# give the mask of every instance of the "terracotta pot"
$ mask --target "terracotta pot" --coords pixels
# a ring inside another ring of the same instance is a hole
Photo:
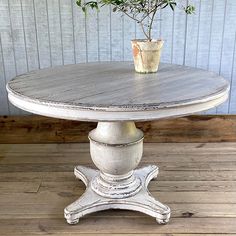
[[[154,73],[158,71],[159,63],[160,63],[161,51],[164,41],[162,40],[154,40],[150,41],[144,40],[134,39],[136,40],[131,40],[133,55],[135,70],[136,72],[141,73]]]

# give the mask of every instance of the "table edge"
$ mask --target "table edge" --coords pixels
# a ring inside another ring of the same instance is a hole
[[[121,110],[123,111],[106,111],[86,109],[80,109],[79,107],[75,107],[68,109],[68,107],[58,106],[50,106],[46,104],[41,103],[33,102],[29,100],[23,100],[16,95],[8,92],[8,97],[10,102],[17,107],[23,110],[34,113],[40,115],[56,118],[66,119],[70,120],[91,121],[137,121],[154,120],[175,117],[180,117],[203,111],[210,109],[217,106],[221,104],[227,100],[229,96],[229,90],[227,90],[216,98],[212,99],[212,100],[194,104],[190,104],[181,106],[173,107],[161,108],[154,110],[143,110],[139,111],[135,110],[130,111]]]

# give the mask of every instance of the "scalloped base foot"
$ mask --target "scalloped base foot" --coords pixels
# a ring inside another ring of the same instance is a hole
[[[76,166],[74,172],[76,177],[80,179],[84,182],[87,187],[85,193],[76,201],[65,208],[64,213],[66,219],[69,224],[77,224],[80,218],[88,214],[99,211],[111,209],[117,209],[132,210],[141,212],[156,218],[157,223],[161,224],[165,224],[169,221],[170,217],[170,208],[163,204],[153,198],[147,188],[148,184],[152,179],[157,177],[158,171],[158,167],[153,165],[148,165],[150,166],[143,167],[134,171],[134,175],[141,180],[142,187],[140,189],[135,195],[129,197],[119,198],[110,198],[102,196],[94,192],[91,186],[91,182],[99,175],[99,171],[89,168],[81,166]]]

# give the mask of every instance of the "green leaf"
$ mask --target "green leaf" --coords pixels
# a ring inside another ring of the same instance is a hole
[[[172,3],[174,4],[170,4],[170,6],[173,12],[175,9],[176,3]]]
[[[162,8],[162,9],[166,8],[169,4],[167,2]]]
[[[81,7],[81,0],[77,0],[76,2],[77,6]]]
[[[187,13],[185,14],[191,14],[195,13],[195,6],[191,5],[189,5],[185,8],[184,7],[184,11]]]

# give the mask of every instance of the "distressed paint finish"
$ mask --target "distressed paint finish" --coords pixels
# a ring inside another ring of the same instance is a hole
[[[217,105],[226,99],[228,95],[229,85],[223,78],[214,73],[189,67],[167,64],[161,64],[158,73],[146,74],[135,73],[133,64],[129,62],[94,63],[71,65],[40,70],[18,76],[7,84],[10,100],[17,106],[25,110],[41,114],[52,116],[62,115],[63,118],[83,120],[139,120],[154,119],[169,116],[169,117],[192,113],[206,110]],[[71,113],[65,113],[66,109],[70,109]]]
[[[97,127],[89,133],[90,147],[90,154],[93,161],[98,170],[83,167],[79,166],[75,168],[75,175],[83,181],[87,187],[85,193],[76,201],[65,208],[64,215],[69,224],[76,224],[82,216],[98,211],[109,209],[122,209],[139,211],[156,218],[157,223],[166,224],[169,220],[171,212],[169,207],[154,199],[149,192],[147,187],[151,179],[156,178],[158,173],[158,167],[152,165],[135,170],[141,160],[143,152],[143,132],[136,128],[134,121],[143,120],[150,120],[180,116],[209,109],[222,103],[227,99],[229,91],[229,83],[221,77],[213,73],[189,67],[167,64],[161,64],[158,73],[146,74],[138,74],[133,71],[133,65],[129,62],[113,62],[108,63],[88,63],[57,67],[53,69],[47,69],[36,71],[18,76],[7,84],[10,102],[25,110],[44,115],[75,120],[89,120],[98,121]]]
[[[93,169],[80,166],[75,167],[75,176],[83,181],[87,188],[83,196],[73,203],[65,208],[64,213],[66,219],[69,224],[74,224],[78,223],[80,218],[87,214],[110,209],[120,209],[138,211],[150,215],[156,219],[157,223],[162,224],[168,223],[170,216],[170,208],[156,200],[151,196],[147,188],[148,184],[152,179],[157,177],[158,171],[158,166],[151,165],[135,170],[134,172],[134,176],[142,181],[139,192],[132,196],[120,199],[118,198],[105,197],[98,194],[92,190],[91,183],[99,177],[99,172]]]
[[[0,103],[4,105],[0,106],[0,113],[4,115],[13,114],[20,114],[19,110],[15,108],[8,102],[4,89],[6,82],[16,75],[39,68],[43,68],[70,63],[77,63],[89,61],[132,60],[131,46],[129,40],[135,36],[139,38],[143,37],[140,27],[125,17],[121,18],[111,12],[109,7],[102,9],[99,13],[89,12],[87,17],[77,8],[74,0],[4,0],[0,0],[0,30],[2,50],[0,85],[1,96]],[[230,101],[217,109],[213,109],[207,112],[220,114],[235,113],[236,91],[235,87],[236,81],[234,52],[236,24],[236,5],[234,0],[191,0],[196,6],[197,10],[194,16],[186,16],[178,11],[174,14],[170,9],[166,9],[159,14],[153,28],[154,38],[161,37],[165,42],[161,61],[188,65],[211,70],[224,76],[232,84]]]

